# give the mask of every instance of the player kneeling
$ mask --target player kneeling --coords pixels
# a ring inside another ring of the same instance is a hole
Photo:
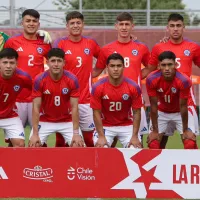
[[[84,147],[84,142],[79,132],[79,121],[78,108],[79,86],[76,76],[69,72],[63,69],[65,62],[64,58],[65,54],[64,51],[58,48],[53,48],[48,52],[47,59],[47,63],[50,69],[37,76],[34,82],[33,95],[33,114],[32,118],[33,126],[30,137],[29,146],[31,147],[35,147],[43,145],[46,142],[49,135],[55,132],[61,133],[65,140],[65,143],[73,147]],[[40,111],[42,108],[42,113],[40,116]]]
[[[124,60],[122,56],[118,53],[114,53],[108,57],[107,62],[108,77],[100,79],[97,83],[93,85],[92,89],[91,102],[91,107],[93,110],[93,114],[96,130],[93,137],[95,146],[98,147],[110,147],[113,141],[116,136],[121,143],[125,147],[141,148],[142,146],[140,137],[138,135],[139,125],[140,127],[141,113],[142,102],[141,95],[141,91],[139,87],[135,82],[130,79],[123,76],[124,66]],[[128,117],[132,108],[134,111],[134,122]]]
[[[190,89],[192,84],[190,80],[187,76],[180,72],[176,69],[177,65],[176,61],[176,57],[174,53],[170,51],[165,51],[158,56],[159,62],[158,66],[159,70],[151,73],[147,78],[146,85],[148,94],[150,99],[151,113],[150,111],[151,116],[150,129],[152,132],[149,134],[147,142],[150,149],[160,149],[160,141],[162,141],[162,137],[166,134],[168,135],[172,133],[176,130],[180,132],[185,149],[197,149],[196,138],[195,133],[195,127],[192,113],[188,109],[188,101]]]
[[[30,76],[25,72],[15,67],[17,66],[18,54],[14,49],[10,48],[4,48],[0,53],[0,105],[1,103],[0,110],[0,128],[4,129],[5,137],[7,139],[11,142],[11,146],[16,147],[24,147],[25,145],[25,138],[24,129],[21,121],[19,118],[15,108],[16,108],[15,103],[17,97],[23,88],[26,88],[31,89],[32,87],[32,80]]]

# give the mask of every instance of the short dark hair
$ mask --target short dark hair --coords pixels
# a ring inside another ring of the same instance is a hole
[[[58,48],[53,48],[50,50],[49,51],[47,55],[48,60],[49,59],[54,56],[57,57],[64,59],[65,57],[65,53],[62,49]]]
[[[168,18],[168,22],[171,21],[175,21],[182,20],[180,21],[184,22],[184,19],[182,15],[178,13],[174,13],[170,14]]]
[[[107,66],[109,64],[110,60],[121,60],[124,66],[124,58],[118,53],[114,53],[110,55],[109,55],[106,62]]]
[[[161,63],[164,59],[172,59],[175,63],[176,61],[176,55],[171,51],[166,51],[162,52],[158,57],[158,59]]]
[[[76,19],[77,18],[82,20],[83,21],[84,21],[84,17],[83,14],[79,13],[81,12],[75,11],[71,11],[73,12],[68,13],[66,17],[66,22],[67,22],[72,19]]]
[[[5,58],[11,59],[15,58],[17,60],[18,59],[18,55],[17,51],[12,48],[4,48],[4,50],[3,48],[1,52],[0,50],[0,59]]]
[[[39,12],[33,9],[29,9],[25,10],[22,14],[22,18],[27,15],[29,15],[37,19],[40,19],[40,15]]]
[[[121,13],[117,16],[116,21],[131,21],[133,24],[133,18],[131,14],[127,12],[123,12]]]

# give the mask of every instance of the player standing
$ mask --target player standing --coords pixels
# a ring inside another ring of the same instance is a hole
[[[151,112],[151,117],[152,131],[148,137],[148,144],[149,148],[160,148],[160,142],[163,136],[167,130],[171,130],[171,134],[177,129],[181,134],[181,136],[185,149],[197,149],[196,141],[196,137],[194,133],[195,129],[193,118],[191,112],[188,112],[188,108],[187,104],[191,86],[192,84],[190,79],[184,74],[175,69],[178,67],[178,63],[176,63],[176,57],[174,53],[170,51],[165,51],[158,56],[159,63],[159,70],[151,73],[147,78],[146,83],[148,93],[150,100]]]
[[[123,147],[129,147],[133,145],[135,149],[136,148],[141,148],[142,146],[140,138],[138,135],[139,128],[141,116],[141,110],[142,104],[141,91],[138,85],[132,80],[128,78],[123,76],[124,66],[124,59],[119,53],[115,53],[110,55],[107,59],[107,65],[108,77],[102,78],[92,87],[91,106],[93,110],[94,119],[96,130],[94,134],[94,138],[95,146],[98,147],[111,146],[115,137],[122,143]],[[131,107],[134,111],[134,122],[129,118]]]
[[[142,64],[146,67],[148,64],[150,53],[146,45],[136,40],[134,42],[131,38],[131,34],[134,27],[133,20],[133,18],[130,13],[124,12],[117,16],[116,21],[115,27],[117,31],[118,35],[117,40],[106,45],[101,49],[97,62],[96,67],[93,72],[93,77],[95,77],[99,75],[105,69],[108,56],[115,52],[120,53],[124,58],[125,67],[124,72],[124,76],[125,76],[133,80],[140,86],[141,86],[141,79],[144,69],[141,70],[141,66]],[[148,128],[146,119],[146,115],[143,107],[142,106],[141,113],[141,118],[140,131],[139,131],[141,135],[149,133],[148,132]]]
[[[3,129],[5,134],[5,138],[9,138],[11,143],[13,147],[24,147],[25,145],[25,141],[24,143],[25,138],[24,131],[21,120],[19,118],[15,108],[15,102],[17,97],[23,88],[27,88],[31,89],[32,87],[32,80],[30,76],[25,72],[17,68],[16,69],[17,64],[18,56],[17,52],[14,49],[10,48],[4,48],[0,53],[0,105],[1,103],[0,110],[0,128],[2,128]]]
[[[43,38],[39,37],[37,33],[38,29],[40,25],[39,18],[40,20],[40,14],[36,10],[32,9],[26,9],[22,14],[22,19],[23,33],[12,37],[5,42],[4,48],[9,47],[15,49],[18,53],[19,57],[17,67],[28,73],[33,79],[38,74],[44,71],[44,58],[47,54],[47,53],[51,48],[51,44],[45,44]],[[19,96],[18,95],[16,103],[18,110],[19,117],[22,121],[24,128],[27,121],[31,127],[32,125],[32,105],[31,90],[23,89]]]
[[[185,30],[184,20],[183,16],[177,13],[174,13],[169,16],[168,20],[167,31],[169,32],[169,36],[170,38],[168,42],[164,43],[159,43],[154,46],[152,50],[151,57],[151,58],[149,62],[149,68],[151,71],[157,69],[158,61],[158,57],[162,52],[171,50],[176,56],[176,61],[178,64],[177,68],[180,72],[184,73],[190,78],[192,74],[192,63],[194,62],[195,65],[200,66],[200,46],[196,43],[190,40],[186,39],[183,38],[184,28]],[[191,87],[188,102],[188,108],[192,115],[193,119],[195,122],[195,134],[199,134],[199,130],[198,117],[196,111],[196,105],[193,92]],[[167,140],[167,136],[162,138],[166,141],[163,141],[162,148],[164,148],[166,144]],[[170,135],[172,134],[168,134],[166,135]]]
[[[79,88],[78,79],[71,73],[69,71],[63,70],[65,63],[65,55],[64,51],[58,48],[54,48],[49,51],[47,56],[48,58],[47,63],[50,69],[37,76],[34,82],[33,95],[33,127],[30,138],[29,145],[31,147],[35,147],[43,145],[46,141],[49,135],[57,131],[62,134],[67,144],[72,146],[79,147],[83,147],[84,143],[80,134],[79,133],[79,123],[78,106]],[[42,107],[42,113],[40,116],[40,110]]]
[[[66,17],[67,27],[69,33],[68,37],[66,37],[59,39],[55,42],[54,46],[62,49],[65,53],[65,57],[66,63],[65,68],[77,76],[80,86],[79,112],[79,116],[80,126],[85,142],[87,146],[93,146],[93,141],[92,139],[94,127],[92,114],[92,110],[89,104],[90,100],[91,80],[91,75],[93,63],[93,57],[97,58],[99,53],[100,49],[99,45],[94,40],[87,37],[82,36],[82,32],[84,27],[84,17],[80,12],[74,11],[69,13]],[[62,146],[62,138],[57,133],[57,141],[56,146]]]

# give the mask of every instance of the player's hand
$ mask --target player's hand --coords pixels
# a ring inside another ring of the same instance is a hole
[[[41,147],[41,143],[40,139],[38,135],[33,134],[30,139],[29,142],[28,146],[31,147]]]
[[[77,134],[73,134],[72,140],[70,146],[71,147],[85,147],[85,144],[83,139],[81,135]]]
[[[166,36],[164,37],[160,40],[160,43],[167,43],[170,38]]]
[[[38,30],[37,33],[38,36],[42,38],[43,38],[44,43],[47,44],[51,44],[52,43],[52,39],[50,35],[47,31],[42,30]]]
[[[137,36],[136,36],[132,34],[131,33],[130,38],[132,41],[136,41],[137,40]]]
[[[128,148],[131,148],[133,146],[135,148],[142,148],[142,145],[138,137],[139,136],[134,135],[134,137],[133,135],[129,143]]]
[[[189,129],[187,129],[187,130],[183,132],[182,138],[183,140],[188,139],[195,141],[196,141],[196,135]]]
[[[147,143],[149,144],[154,140],[158,140],[160,143],[160,140],[159,133],[155,131],[151,131],[153,132],[150,132],[147,138]]]
[[[99,136],[99,137],[96,144],[95,143],[95,147],[106,147],[107,146],[108,148],[108,144],[106,139],[105,136]]]

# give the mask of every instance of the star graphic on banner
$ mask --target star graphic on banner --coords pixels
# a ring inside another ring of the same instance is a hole
[[[139,149],[134,151],[127,150],[125,149],[126,150],[121,150],[123,154],[126,163],[129,176],[125,178],[120,182],[111,188],[114,189],[130,189],[134,190],[137,199],[138,198],[146,198],[147,195],[149,190],[149,187],[151,183],[156,181],[160,183],[160,181],[155,178],[154,175],[155,170],[154,167],[148,171],[146,171],[143,167],[144,165],[160,155],[161,151],[153,151],[152,154],[148,154],[146,150]],[[148,182],[147,180],[148,177]]]
[[[155,167],[151,169],[148,171],[147,171],[141,167],[140,168],[141,176],[137,179],[132,182],[140,182],[144,183],[146,189],[148,192],[151,183],[161,183],[160,179],[159,181],[155,176],[154,178],[154,173],[156,169],[156,165]]]

